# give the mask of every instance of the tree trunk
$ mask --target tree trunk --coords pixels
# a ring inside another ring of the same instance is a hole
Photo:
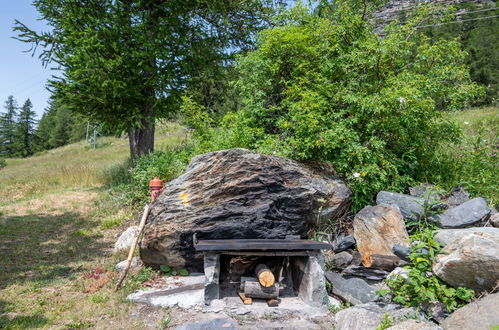
[[[131,158],[136,159],[141,156],[148,154],[154,151],[154,139],[155,127],[154,116],[150,115],[141,120],[142,127],[131,127],[128,132]]]

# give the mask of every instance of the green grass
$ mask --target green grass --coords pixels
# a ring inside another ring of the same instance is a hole
[[[141,308],[126,301],[125,296],[130,290],[139,286],[144,273],[132,275],[122,291],[115,293],[111,290],[117,277],[114,267],[119,257],[112,254],[112,248],[117,235],[138,217],[134,210],[123,206],[115,197],[107,193],[104,174],[108,168],[124,162],[129,157],[128,140],[108,137],[101,139],[99,148],[94,150],[81,142],[59,148],[25,159],[7,159],[7,166],[0,170],[0,328],[11,329],[50,328],[112,328],[133,329],[145,327],[139,313],[134,311],[134,317],[130,316],[131,311]],[[157,129],[156,146],[159,150],[183,143],[187,137],[186,132],[178,124],[163,124]],[[96,280],[83,275],[101,267],[113,277],[96,293],[84,293],[85,289],[91,288]],[[164,313],[158,313],[158,325]]]
[[[499,107],[487,107],[489,108],[471,109],[466,111],[450,113],[450,118],[457,121],[462,128],[464,133],[464,138],[462,143],[458,144],[451,144],[447,146],[445,152],[451,155],[449,167],[446,170],[449,175],[448,186],[453,186],[458,184],[462,184],[475,196],[481,196],[487,198],[491,205],[496,206],[499,204],[499,162]]]

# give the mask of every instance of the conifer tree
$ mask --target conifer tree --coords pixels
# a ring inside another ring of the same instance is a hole
[[[15,155],[15,140],[17,113],[17,103],[11,94],[6,101],[4,107],[7,112],[0,114],[0,156],[7,157],[11,157]]]
[[[33,105],[29,98],[27,99],[21,108],[18,116],[18,120],[16,126],[15,139],[14,143],[16,148],[16,156],[26,157],[32,155],[34,151],[33,144],[33,140],[35,129],[36,122],[35,118],[36,114],[32,109]]]
[[[56,109],[50,105],[46,109],[40,120],[34,136],[34,145],[35,151],[40,151],[50,149],[54,147],[49,143],[51,135],[54,131],[55,125],[55,121]]]

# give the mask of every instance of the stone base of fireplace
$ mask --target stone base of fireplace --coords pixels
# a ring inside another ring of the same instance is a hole
[[[223,285],[222,281],[228,279],[221,279],[222,268],[221,257],[229,255],[234,256],[257,256],[279,258],[285,260],[285,270],[287,275],[284,283],[287,288],[283,296],[289,298],[294,296],[311,306],[326,306],[329,300],[327,295],[324,272],[324,258],[321,250],[296,250],[292,251],[206,251],[204,254],[204,270],[205,274],[204,299],[206,305],[210,305],[213,301],[224,297],[237,296],[237,292],[223,292],[228,287]]]

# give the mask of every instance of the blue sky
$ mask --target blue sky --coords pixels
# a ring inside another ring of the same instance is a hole
[[[36,55],[32,57],[31,53],[24,53],[30,46],[12,38],[14,34],[12,28],[15,19],[17,19],[36,31],[45,31],[49,28],[42,22],[36,19],[40,17],[38,13],[31,4],[31,0],[0,0],[0,104],[1,102],[0,112],[4,112],[4,105],[5,101],[9,95],[13,95],[20,107],[28,97],[33,102],[33,108],[37,114],[39,119],[47,105],[47,101],[50,94],[45,88],[46,82],[54,72],[48,68],[44,68]]]

